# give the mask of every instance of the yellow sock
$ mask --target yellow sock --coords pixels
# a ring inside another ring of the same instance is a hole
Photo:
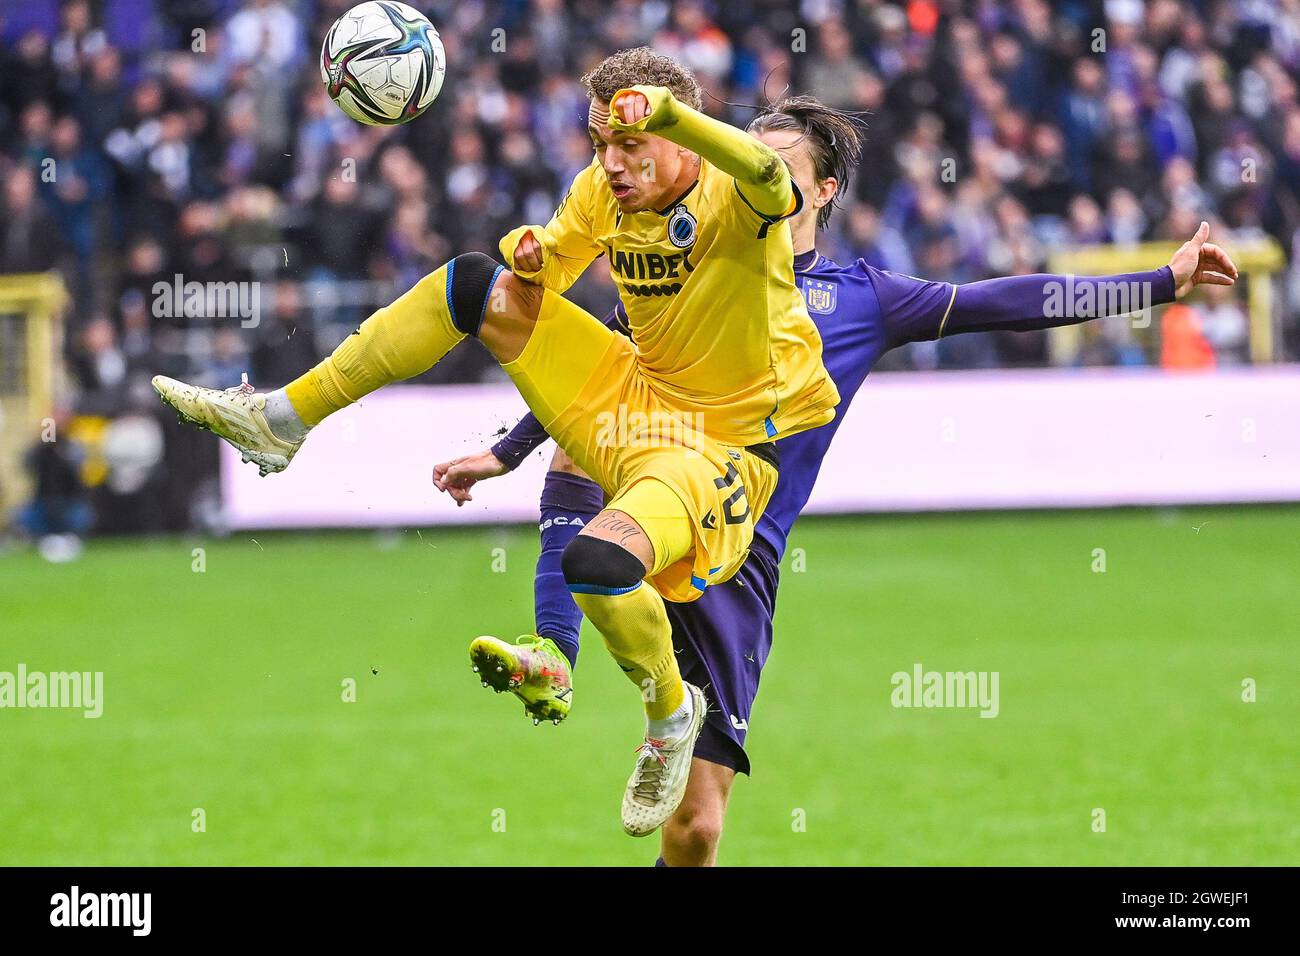
[[[633,591],[615,595],[572,593],[576,603],[601,633],[610,652],[634,683],[641,687],[647,715],[651,720],[664,720],[682,705],[685,693],[671,638],[671,628],[661,595],[647,582],[641,582]],[[620,492],[610,501],[609,508],[631,517],[649,539],[654,553],[654,566],[647,571],[651,577],[690,552],[694,546],[692,522],[682,502],[667,484],[653,478],[642,478]]]
[[[375,312],[326,359],[285,387],[285,393],[304,424],[314,426],[330,414],[349,405],[382,386],[420,374],[433,366],[465,336],[453,323],[447,305],[446,287],[447,267],[443,266],[423,279],[393,303]]]
[[[661,596],[649,585],[642,582],[632,591],[615,595],[575,593],[573,597],[580,608],[602,635],[609,651],[629,678],[641,688],[647,716],[651,719],[664,719],[680,707],[684,699],[684,688],[671,639],[671,629]]]

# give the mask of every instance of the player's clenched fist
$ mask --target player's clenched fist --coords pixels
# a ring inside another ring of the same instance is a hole
[[[620,132],[650,132],[668,125],[672,122],[673,108],[676,102],[671,91],[664,87],[639,85],[615,92],[611,102],[610,129]]]
[[[629,90],[616,96],[615,101],[612,105],[612,111],[621,123],[628,125],[634,125],[651,114],[651,105],[649,100],[644,94],[634,90]]]
[[[531,272],[540,271],[543,265],[544,250],[542,245],[536,238],[531,231],[525,233],[516,247],[514,258],[514,271]]]
[[[542,271],[548,253],[553,253],[557,247],[556,240],[542,226],[528,225],[514,229],[501,240],[500,247],[502,255],[514,273],[522,278],[531,279]]]

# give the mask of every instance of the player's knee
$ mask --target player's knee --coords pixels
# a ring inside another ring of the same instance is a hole
[[[688,861],[694,865],[702,865],[713,859],[722,836],[723,818],[721,811],[714,808],[694,807],[684,803],[665,826],[665,837],[672,845],[672,858],[682,861]]]
[[[482,326],[495,285],[505,267],[481,252],[470,252],[455,257],[447,264],[447,301],[453,324],[459,330],[468,335],[477,336]]]
[[[645,576],[646,568],[639,558],[616,543],[589,535],[579,534],[565,548],[561,558],[561,568],[570,591],[581,593],[615,593],[635,587]]]

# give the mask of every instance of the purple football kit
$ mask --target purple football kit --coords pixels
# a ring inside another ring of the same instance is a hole
[[[1038,275],[997,278],[958,286],[878,270],[860,259],[845,267],[813,251],[795,257],[796,279],[822,340],[822,359],[842,398],[831,423],[777,441],[780,480],[756,528],[750,554],[740,571],[727,582],[709,587],[697,601],[681,604],[665,602],[683,678],[703,689],[711,707],[694,756],[749,774],[750,764],[744,744],[761,671],[770,651],[780,564],[792,526],[810,496],[828,448],[848,408],[872,367],[886,351],[908,343],[976,331],[1027,331],[1077,323],[1108,314],[1098,306],[1122,300],[1129,309],[1174,301],[1174,282],[1169,266],[1150,272],[1101,277]],[[541,498],[541,548],[535,581],[536,633],[552,638],[576,667],[581,616],[567,589],[559,564],[564,547],[603,507],[603,494],[593,481],[554,470],[548,474]],[[530,413],[491,450],[511,470],[549,437]],[[621,304],[604,319],[608,327],[629,334]],[[1118,297],[1107,292],[1123,282],[1131,293]]]

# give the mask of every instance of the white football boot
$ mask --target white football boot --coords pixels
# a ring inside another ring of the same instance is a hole
[[[212,432],[240,451],[243,461],[256,463],[262,476],[283,471],[301,446],[303,441],[292,442],[284,440],[274,434],[265,416],[266,395],[256,391],[244,374],[240,385],[223,390],[191,385],[160,375],[152,378],[152,385],[163,401],[178,412],[182,420]]]
[[[688,682],[684,684],[693,704],[692,718],[687,731],[679,737],[667,740],[658,740],[647,736],[638,751],[639,757],[624,794],[621,814],[624,831],[631,836],[647,836],[664,824],[681,804],[686,791],[695,745],[703,726],[708,706],[702,690]]]

